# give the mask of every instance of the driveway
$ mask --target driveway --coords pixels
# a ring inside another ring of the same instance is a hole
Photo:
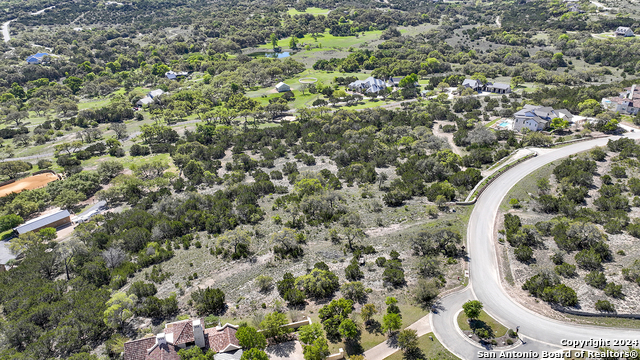
[[[382,360],[386,358],[394,353],[399,350],[397,346],[394,342],[388,340],[378,345],[366,351],[365,351],[364,355],[367,360]],[[407,329],[416,330],[419,337],[432,332],[432,329],[430,319],[428,314],[414,323],[407,327]]]
[[[577,143],[563,147],[531,159],[510,169],[492,183],[479,198],[471,215],[468,226],[468,243],[470,275],[470,286],[463,291],[449,295],[441,300],[439,313],[431,315],[434,332],[443,345],[462,359],[480,359],[479,352],[483,350],[464,339],[455,329],[455,316],[463,303],[471,299],[477,299],[483,302],[486,312],[509,328],[520,326],[520,335],[526,339],[526,344],[518,347],[519,351],[561,350],[560,339],[580,340],[597,339],[640,339],[640,330],[622,329],[577,325],[550,319],[525,308],[512,299],[502,286],[498,269],[498,262],[493,238],[495,221],[501,201],[515,184],[537,169],[553,161],[599,146],[605,146],[609,139],[619,139],[618,135]],[[624,135],[629,138],[640,139],[640,133],[635,132]],[[595,348],[584,348],[591,351]]]
[[[266,352],[269,356],[270,360],[285,360],[289,359],[294,360],[304,360],[303,351],[302,347],[299,341],[294,341],[285,342],[280,344],[267,347]]]

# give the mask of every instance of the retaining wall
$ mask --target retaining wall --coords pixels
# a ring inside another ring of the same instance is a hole
[[[555,304],[551,304],[552,309],[564,313],[572,315],[582,316],[589,317],[606,317],[619,318],[636,319],[640,319],[640,314],[625,314],[609,313],[605,312],[601,313],[592,313],[574,310]]]

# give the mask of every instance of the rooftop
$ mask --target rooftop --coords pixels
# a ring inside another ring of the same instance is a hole
[[[158,359],[167,360],[181,360],[177,353],[183,346],[195,343],[194,325],[204,323],[204,319],[197,319],[195,320],[186,320],[170,323],[165,325],[164,333],[158,334],[154,337],[148,337],[124,343],[124,360],[154,360]],[[238,360],[242,354],[242,350],[236,337],[237,326],[229,324],[223,326],[219,326],[208,328],[203,330],[204,340],[204,349],[210,349],[217,353],[215,359],[220,360]]]
[[[50,224],[63,219],[70,216],[70,212],[66,210],[62,210],[55,213],[41,216],[26,222],[23,224],[13,229],[20,234],[26,233],[43,227]]]

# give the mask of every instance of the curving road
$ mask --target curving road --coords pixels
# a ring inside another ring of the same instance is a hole
[[[513,186],[533,171],[553,161],[599,146],[606,145],[609,138],[602,138],[569,145],[536,157],[510,169],[490,185],[479,198],[471,215],[468,226],[468,241],[470,285],[462,291],[448,296],[442,299],[438,313],[431,315],[432,326],[437,337],[450,351],[463,359],[482,359],[479,352],[486,351],[463,337],[457,329],[455,316],[465,301],[476,298],[483,302],[485,311],[511,329],[520,326],[520,336],[526,339],[526,344],[521,344],[513,351],[534,351],[540,354],[544,351],[556,351],[561,349],[560,343],[561,339],[579,340],[598,339],[640,339],[640,330],[618,329],[571,324],[550,319],[525,308],[513,300],[501,285],[496,250],[494,244],[494,226],[500,203]],[[636,139],[640,138],[640,133],[628,133],[627,137]],[[583,349],[594,351],[594,347]],[[501,357],[498,350],[496,356]]]
[[[5,43],[10,41],[10,31],[9,27],[11,22],[15,20],[16,19],[12,20],[9,20],[2,24],[2,30],[3,40]]]

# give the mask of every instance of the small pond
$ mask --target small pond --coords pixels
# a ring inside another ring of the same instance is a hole
[[[253,53],[247,54],[252,57],[258,57],[277,58],[283,58],[291,56],[290,52],[255,52]]]

